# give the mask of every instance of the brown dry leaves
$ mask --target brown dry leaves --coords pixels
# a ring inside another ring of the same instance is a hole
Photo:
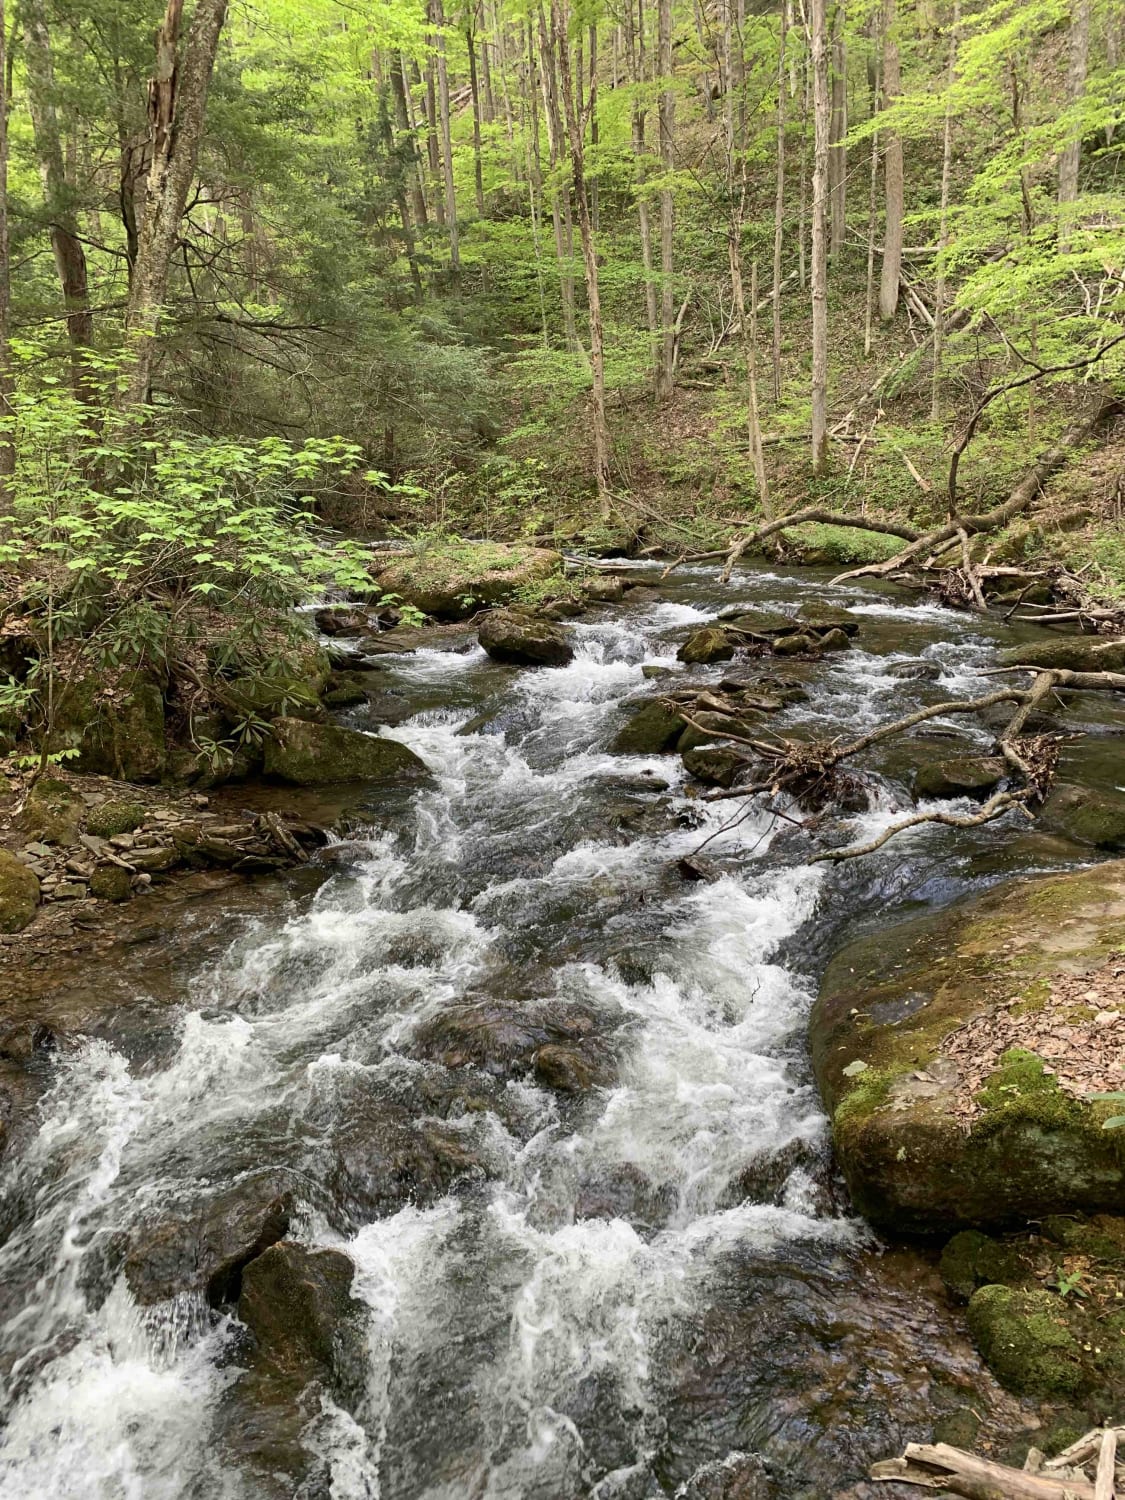
[[[967,1130],[981,1112],[975,1097],[997,1067],[1001,1056],[1011,1048],[1023,1048],[1042,1057],[1047,1072],[1054,1074],[1060,1087],[1079,1097],[1093,1093],[1125,1090],[1125,951],[1112,954],[1100,967],[1082,975],[1057,974],[1050,980],[1050,992],[1042,1006],[1017,996],[988,1013],[975,1017],[945,1039],[941,1051],[957,1065],[960,1074],[953,1112]]]

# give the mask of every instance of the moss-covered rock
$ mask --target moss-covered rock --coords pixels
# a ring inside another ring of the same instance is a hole
[[[670,753],[675,750],[685,726],[684,719],[674,705],[662,700],[654,700],[641,706],[618,732],[610,746],[611,752],[640,755]]]
[[[858,1209],[880,1225],[904,1232],[950,1232],[961,1227],[1006,1224],[1059,1212],[1112,1210],[1125,1200],[1125,1130],[1102,1128],[1121,1105],[1064,1089],[1035,1053],[1013,1047],[965,1113],[960,1064],[942,1045],[965,1023],[1016,1001],[1034,1006],[1055,976],[1087,972],[1125,945],[1125,861],[1062,876],[1008,882],[980,898],[863,938],[840,951],[828,966],[811,1020],[810,1037],[814,1070],[832,1121],[837,1154]]]
[[[113,798],[92,809],[86,820],[86,832],[105,839],[133,832],[145,821],[145,808],[141,803],[128,799]]]
[[[913,788],[918,799],[946,799],[963,797],[984,800],[997,788],[1007,773],[1005,762],[997,757],[964,756],[931,761],[919,766],[914,775]]]
[[[353,781],[372,781],[392,783],[420,783],[430,778],[426,766],[409,748],[393,740],[378,738],[334,724],[320,724],[292,718],[282,718],[275,721],[271,738],[266,741],[264,767],[266,775],[294,785],[310,786]]]
[[[18,933],[30,923],[39,904],[40,894],[39,882],[36,875],[7,850],[0,849],[0,933]]]
[[[68,845],[76,840],[83,810],[82,800],[70,784],[58,777],[45,776],[36,781],[27,796],[24,806],[17,819],[17,826],[28,839],[50,844]]]
[[[1001,653],[1000,660],[1002,665],[1029,665],[1047,668],[1057,668],[1084,672],[1125,671],[1125,640],[1093,636],[1067,636],[1042,640],[1009,648]]]
[[[224,683],[222,688],[223,720],[228,725],[250,716],[269,721],[279,717],[300,718],[314,720],[323,718],[324,712],[320,701],[332,674],[328,656],[313,641],[295,647],[261,671],[243,673]]]
[[[734,746],[703,745],[689,748],[681,753],[686,770],[697,779],[707,784],[728,788],[732,786],[737,775],[747,767],[751,759],[744,750]]]
[[[132,878],[129,870],[112,862],[105,862],[96,866],[89,879],[89,889],[91,894],[99,899],[117,902],[127,901],[132,893]]]
[[[958,1301],[967,1303],[977,1289],[985,1285],[1001,1283],[1009,1285],[1022,1281],[1028,1269],[1015,1246],[998,1240],[978,1230],[964,1230],[953,1236],[943,1249],[940,1264],[941,1276],[951,1295]]]
[[[522,594],[562,571],[563,558],[553,550],[517,545],[447,541],[389,558],[378,557],[371,569],[383,591],[435,618],[455,620],[469,617],[483,606],[498,606],[519,599]]]
[[[1037,1396],[1076,1396],[1089,1386],[1091,1378],[1080,1338],[1070,1326],[1065,1305],[1058,1296],[1042,1290],[1021,1290],[1002,1285],[987,1285],[975,1292],[969,1303],[967,1315],[970,1331],[984,1359],[1003,1385],[1016,1393]]]
[[[1039,821],[1049,831],[1098,848],[1114,851],[1125,850],[1125,796],[1078,786],[1059,785],[1052,792],[1041,811]]]
[[[720,626],[705,626],[693,632],[678,650],[677,656],[680,661],[691,664],[703,664],[732,659],[735,649],[734,639]]]
[[[523,610],[492,611],[482,622],[478,634],[479,643],[491,658],[502,662],[535,666],[563,666],[573,659],[573,650],[563,631],[555,624]]]
[[[151,782],[160,780],[167,761],[163,691],[157,682],[139,673],[103,692],[103,685],[89,678],[69,684],[60,699],[52,742],[54,748],[74,748],[80,752],[73,766],[79,771],[110,776],[126,781]]]

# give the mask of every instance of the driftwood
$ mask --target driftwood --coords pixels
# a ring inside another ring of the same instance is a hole
[[[1110,1428],[1094,1430],[1054,1458],[1044,1461],[1041,1453],[1032,1447],[1021,1470],[945,1444],[908,1444],[902,1457],[877,1462],[870,1471],[872,1480],[910,1485],[979,1500],[1113,1500],[1114,1493],[1125,1497],[1125,1466],[1117,1466],[1118,1445],[1125,1429]],[[1096,1473],[1093,1480],[1087,1470],[1096,1463]]]

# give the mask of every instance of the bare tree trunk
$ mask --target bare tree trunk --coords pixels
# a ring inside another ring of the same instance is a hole
[[[599,141],[600,126],[599,122],[597,84],[597,64],[598,60],[596,24],[591,24],[588,35],[589,45],[589,81],[588,108],[590,119],[590,141],[596,157]],[[590,181],[590,206],[594,232],[598,232],[600,225],[600,180],[596,171]]]
[[[149,87],[148,101],[152,160],[146,186],[145,202],[125,324],[131,362],[121,403],[126,407],[140,406],[148,399],[155,354],[155,340],[166,295],[172,258],[179,240],[180,225],[194,173],[205,120],[206,103],[221,31],[226,17],[227,0],[197,0],[185,42],[179,47],[183,0],[170,0],[156,40],[156,65]]]
[[[871,354],[875,295],[874,290],[874,277],[879,149],[879,132],[873,129],[871,136],[867,236],[867,256],[865,302],[864,356]],[[877,51],[871,81],[871,109],[873,118],[880,108],[881,62]]]
[[[826,0],[811,0],[812,56],[814,125],[814,162],[812,192],[811,302],[812,306],[812,461],[814,473],[823,473],[827,458],[827,213],[829,134],[830,117]]]
[[[15,416],[13,405],[14,385],[10,346],[10,268],[7,208],[8,166],[8,114],[9,110],[7,40],[4,0],[0,0],[0,510],[7,510],[11,504],[10,478],[15,468],[14,422]]]
[[[757,340],[758,262],[753,260],[751,270],[751,290],[749,314],[745,305],[741,268],[741,211],[737,217],[730,239],[730,261],[735,304],[742,329],[747,368],[748,390],[748,436],[759,501],[766,520],[772,520],[773,514],[764,461],[757,384]]]
[[[674,258],[674,203],[671,189],[666,187],[661,192],[661,342],[656,383],[657,400],[666,400],[671,397],[674,381],[675,319]],[[675,98],[672,86],[672,25],[671,0],[658,0],[658,67],[661,83],[659,114],[661,156],[666,176],[674,170],[674,120]]]
[[[471,100],[473,115],[473,140],[474,174],[476,205],[478,216],[484,218],[485,212],[481,150],[481,105],[478,78],[476,46],[472,20],[468,20],[465,33],[469,64]]]
[[[832,53],[829,170],[829,190],[831,214],[830,250],[834,259],[843,251],[846,237],[846,184],[847,174],[845,141],[847,132],[847,61],[845,32],[845,0],[838,0],[835,11],[833,30]]]
[[[22,13],[24,22],[29,101],[40,173],[43,184],[53,256],[63,297],[71,359],[71,379],[76,395],[87,401],[92,397],[84,352],[93,342],[93,318],[90,310],[86,261],[73,206],[73,195],[67,179],[61,135],[55,103],[55,84],[50,35],[43,0],[23,0]]]
[[[945,253],[948,241],[948,213],[952,152],[952,108],[947,96],[943,132],[943,149],[939,228],[939,255],[935,291],[931,409],[932,420],[937,421],[941,413],[940,386],[943,345],[946,280]],[[951,91],[955,79],[960,13],[960,0],[953,0],[953,12],[950,33],[946,83],[947,91]]]
[[[798,259],[799,285],[802,292],[807,288],[806,243],[806,232],[808,189],[808,159],[807,140],[810,103],[810,69],[808,52],[806,48],[803,64],[804,80],[801,127],[798,218]]]
[[[580,118],[576,105],[568,43],[565,0],[551,0],[551,14],[559,65],[559,74],[569,140],[572,187],[578,217],[588,303],[592,381],[591,424],[593,428],[595,475],[599,504],[604,518],[613,513],[609,479],[609,446],[605,402],[604,367],[604,338],[601,314],[598,264],[584,172],[584,121]]]
[[[436,59],[439,113],[441,132],[441,150],[445,200],[445,219],[449,236],[451,277],[456,285],[460,277],[459,229],[454,184],[451,133],[450,100],[445,46],[443,0],[433,0],[434,19],[437,27]]]
[[[415,218],[420,228],[425,228],[428,222],[428,209],[426,200],[424,175],[419,155],[411,97],[406,74],[406,66],[404,56],[399,52],[391,67],[391,78],[395,107],[396,120],[399,130],[409,143],[409,153],[411,164],[410,189]]]
[[[1068,96],[1072,106],[1080,101],[1085,89],[1088,60],[1090,12],[1090,0],[1072,0],[1069,43]],[[1066,145],[1059,159],[1058,200],[1060,204],[1075,202],[1078,197],[1078,184],[1082,142],[1080,130]]]
[[[571,268],[573,260],[573,231],[569,195],[560,194],[557,178],[565,148],[562,113],[559,100],[557,70],[553,35],[540,4],[538,13],[542,67],[541,72],[545,119],[547,123],[552,181],[551,194],[552,217],[559,273],[565,336],[568,348],[573,352],[581,352],[582,346],[577,333],[574,280]]]
[[[425,101],[427,120],[427,157],[434,201],[434,216],[437,224],[444,229],[446,221],[444,193],[441,170],[436,83],[436,65],[432,57],[426,65],[425,80]]]
[[[657,364],[656,352],[659,335],[659,316],[657,304],[650,211],[644,188],[646,174],[645,159],[645,136],[646,112],[640,90],[645,71],[645,24],[643,0],[637,0],[637,33],[633,34],[631,4],[627,11],[627,33],[626,38],[630,71],[635,88],[632,116],[632,143],[637,165],[637,204],[644,279],[645,304],[654,378]]]
[[[773,395],[775,403],[780,402],[781,384],[781,273],[784,215],[785,169],[786,83],[785,61],[788,0],[783,0],[780,17],[777,83],[778,88],[774,232],[772,272],[772,335],[771,350]]]
[[[481,76],[483,91],[482,101],[484,122],[490,125],[495,121],[496,112],[492,81],[490,52],[491,45],[487,34],[480,36],[480,50]],[[483,7],[483,14],[486,33],[492,29],[488,4]]]
[[[894,318],[898,305],[902,258],[904,199],[904,175],[902,141],[897,131],[889,130],[886,135],[884,154],[885,200],[885,229],[879,306],[881,319],[886,322]],[[894,105],[901,91],[900,56],[895,32],[896,14],[896,0],[885,0],[883,66],[885,104]]]
[[[549,335],[542,261],[541,236],[542,210],[542,175],[535,56],[530,19],[527,24],[528,60],[528,80],[527,97],[531,119],[531,130],[524,132],[530,211],[541,322],[543,350],[549,349]]]

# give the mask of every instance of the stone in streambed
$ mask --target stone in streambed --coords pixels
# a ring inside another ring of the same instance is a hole
[[[823,652],[837,651],[850,648],[851,642],[849,633],[839,628],[834,627],[823,634],[816,641],[816,648]]]
[[[7,933],[19,932],[29,924],[34,916],[40,900],[40,884],[35,874],[7,850],[0,849],[0,932]]]
[[[1010,1015],[1034,1017],[1050,1002],[1053,982],[1096,970],[1125,943],[1125,861],[1045,879],[1009,881],[977,899],[889,928],[842,948],[827,968],[809,1026],[813,1066],[832,1124],[837,1156],[858,1210],[881,1226],[897,1232],[929,1233],[1020,1222],[1054,1213],[1117,1211],[1125,1200],[1125,1131],[1105,1124],[1122,1110],[1119,1103],[1072,1091],[1058,1082],[1048,1041],[1038,1053],[1033,1024],[998,1056],[992,1071],[966,1093],[960,1078],[977,1042],[945,1050],[968,1022],[997,1026]],[[1064,1024],[1089,1028],[1085,1050],[1111,1046],[1109,1034],[1080,1015]]]
[[[619,731],[609,746],[614,753],[640,755],[670,753],[674,751],[685,727],[685,722],[681,714],[673,705],[658,699],[642,705]]]
[[[774,640],[772,646],[774,654],[782,656],[789,656],[812,652],[817,648],[817,642],[813,635],[798,633],[781,636]]]
[[[85,821],[87,834],[106,839],[133,832],[145,822],[146,812],[144,805],[132,799],[124,798],[110,798],[92,810]]]
[[[395,741],[373,737],[339,725],[314,723],[299,719],[281,718],[274,722],[271,737],[265,742],[264,769],[267,776],[295,785],[309,786],[356,781],[375,781],[391,783],[418,783],[429,779],[429,773],[424,763],[407,747]]]
[[[1092,1318],[1081,1308],[1046,1290],[1018,1288],[997,1284],[984,1286],[971,1297],[967,1312],[968,1327],[986,1363],[1006,1388],[1021,1395],[1044,1397],[1096,1396],[1112,1402],[1125,1380],[1125,1314]]]
[[[747,769],[752,762],[752,757],[740,747],[705,744],[685,750],[681,756],[686,770],[697,779],[709,785],[730,788],[739,774]]]
[[[1000,665],[1030,665],[1047,669],[1056,668],[1081,672],[1125,672],[1125,639],[1110,639],[1094,636],[1069,636],[1046,639],[1006,649],[1000,655]]]
[[[97,866],[92,873],[89,882],[90,894],[98,899],[120,902],[130,899],[132,892],[132,875],[130,870],[119,864],[108,862]]]
[[[573,658],[573,650],[566,637],[556,624],[529,613],[515,610],[503,610],[490,613],[481,624],[478,634],[479,643],[489,656],[498,661],[520,665],[557,667],[568,664]]]
[[[860,620],[847,610],[813,602],[806,602],[798,609],[797,618],[805,628],[817,634],[825,634],[834,630],[840,630],[850,636],[857,634],[860,627]]]
[[[578,1047],[558,1044],[549,1044],[538,1049],[532,1059],[537,1082],[564,1093],[581,1093],[597,1087],[610,1086],[615,1081],[616,1071],[609,1058],[600,1056],[595,1052]]]
[[[253,1332],[260,1348],[282,1369],[301,1372],[308,1378],[321,1371],[332,1372],[339,1350],[342,1325],[362,1315],[363,1305],[350,1296],[355,1267],[347,1256],[333,1249],[315,1250],[281,1239],[245,1265],[237,1307],[240,1320]]]
[[[724,629],[714,626],[706,626],[692,633],[678,650],[677,657],[679,661],[691,664],[704,664],[712,662],[731,659],[735,651],[735,642]]]
[[[1103,792],[1080,786],[1059,785],[1050,794],[1039,815],[1039,824],[1048,830],[1084,844],[1111,851],[1125,850],[1125,796],[1111,792]]]
[[[1008,773],[1007,765],[1000,757],[978,757],[966,756],[928,762],[917,769],[913,779],[913,790],[918,799],[948,799],[962,797],[984,800],[998,787]]]
[[[978,1230],[968,1229],[955,1234],[944,1247],[940,1262],[940,1273],[947,1289],[956,1301],[966,1303],[981,1286],[1002,1282],[1008,1284],[1023,1279],[1031,1269],[1022,1260],[1017,1249]]]
[[[505,604],[517,598],[531,585],[542,584],[562,573],[563,559],[559,552],[517,544],[465,543],[449,547],[436,546],[428,550],[374,558],[371,568],[382,590],[434,617],[445,620],[464,620],[481,608]]]

